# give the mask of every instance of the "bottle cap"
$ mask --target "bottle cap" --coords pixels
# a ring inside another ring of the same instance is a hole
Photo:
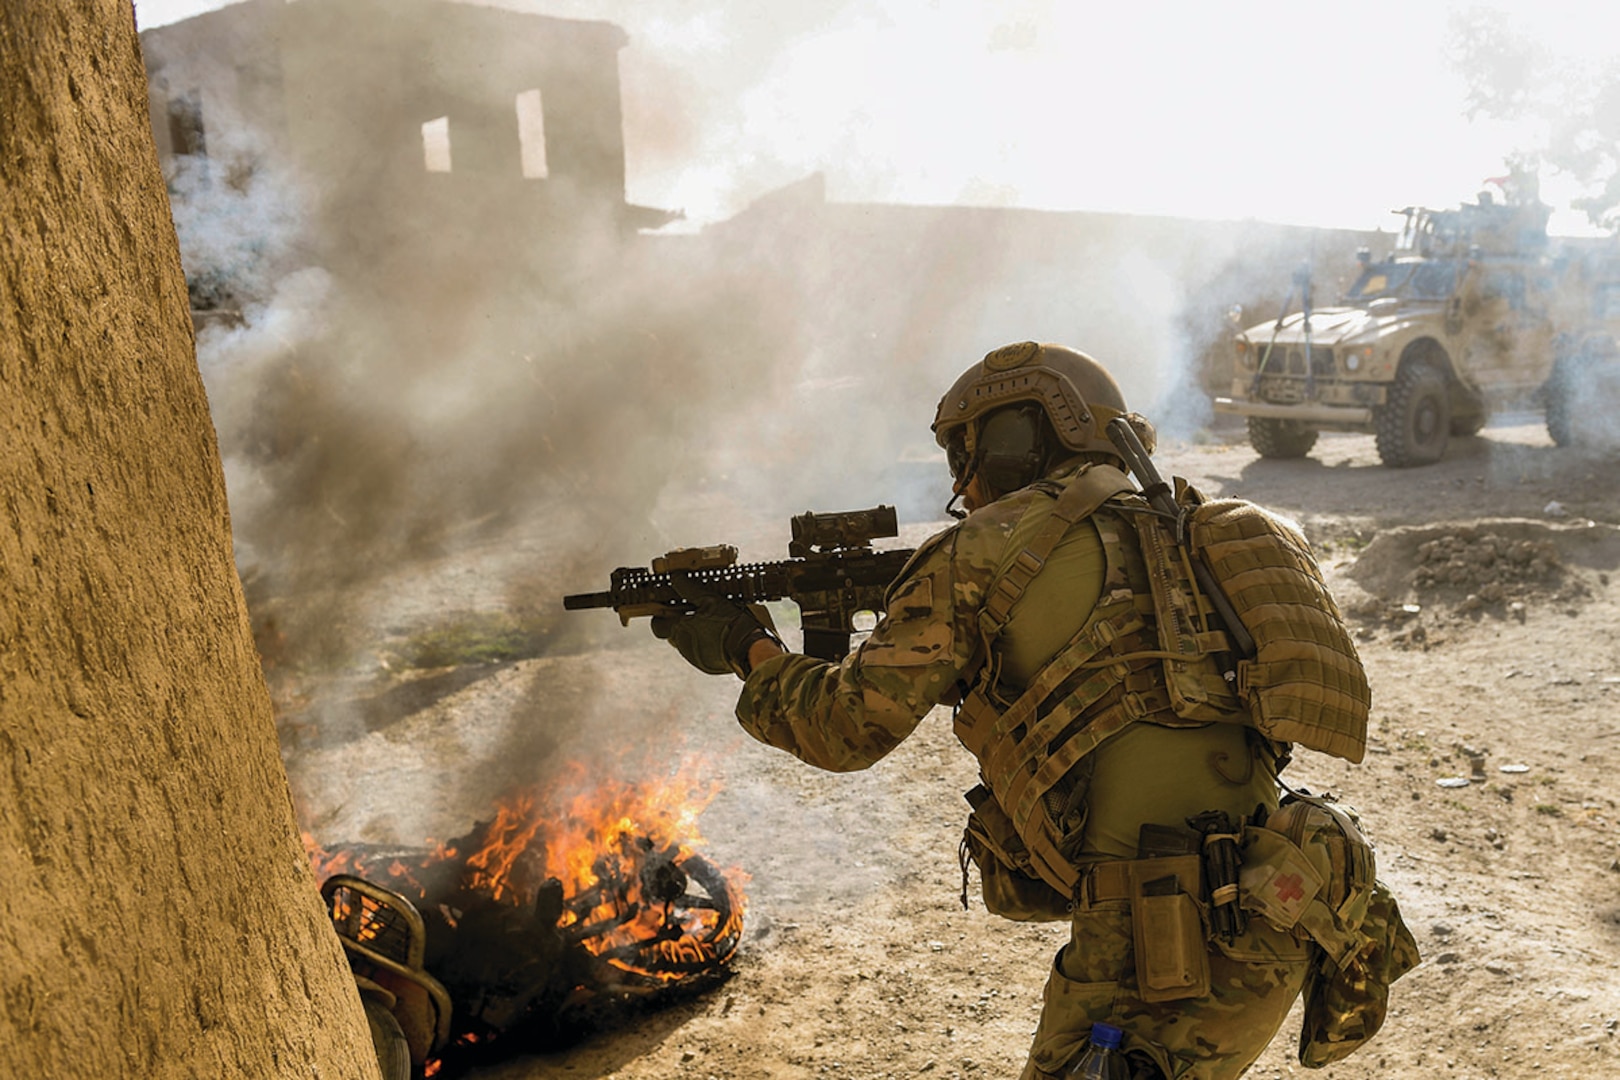
[[[1090,1036],[1090,1042],[1102,1049],[1119,1049],[1122,1043],[1123,1031],[1119,1028],[1109,1024],[1098,1022],[1092,1025]]]

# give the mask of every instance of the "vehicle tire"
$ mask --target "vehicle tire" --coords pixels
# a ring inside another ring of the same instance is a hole
[[[361,997],[370,1032],[371,1038],[383,1080],[412,1080],[412,1068],[408,1042],[395,1016],[382,1002],[370,997]]]
[[[1557,361],[1544,389],[1546,431],[1556,446],[1566,448],[1578,443],[1574,413],[1577,403],[1572,358],[1566,357]]]
[[[1444,375],[1426,361],[1416,360],[1403,366],[1389,389],[1386,404],[1378,409],[1375,417],[1376,447],[1382,463],[1391,467],[1408,467],[1436,462],[1443,456],[1450,434],[1450,417],[1448,388]]]
[[[1285,459],[1304,457],[1314,446],[1318,437],[1318,431],[1298,421],[1261,417],[1248,417],[1247,422],[1249,442],[1261,457]]]

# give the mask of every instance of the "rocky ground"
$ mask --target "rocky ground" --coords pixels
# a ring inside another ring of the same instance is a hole
[[[541,622],[532,658],[426,668],[401,661],[413,628],[551,602],[563,592],[601,586],[566,574],[605,575],[560,521],[455,556],[379,590],[378,642],[362,666],[337,676],[271,669],[295,797],[305,824],[321,841],[411,842],[461,833],[511,787],[543,779],[563,760],[618,774],[658,775],[691,754],[722,786],[701,821],[713,859],[748,872],[748,929],[731,978],[716,991],[596,1036],[567,1052],[512,1060],[480,1071],[486,1079],[1015,1077],[1033,1032],[1045,970],[1066,933],[1061,925],[1014,925],[960,905],[956,849],[974,768],[938,712],[888,759],[860,775],[823,775],[742,736],[730,718],[737,682],[694,674],[641,627],[624,630],[602,612]],[[1294,784],[1332,792],[1359,808],[1425,959],[1395,988],[1387,1027],[1364,1052],[1319,1074],[1344,1080],[1391,1076],[1620,1077],[1620,834],[1614,777],[1620,758],[1620,527],[1616,457],[1554,449],[1535,418],[1512,418],[1454,446],[1442,464],[1399,472],[1379,466],[1370,436],[1325,436],[1306,461],[1260,461],[1239,437],[1163,448],[1158,463],[1213,493],[1247,496],[1297,517],[1314,543],[1361,644],[1375,694],[1370,753],[1358,767],[1305,752],[1289,774]],[[713,506],[662,511],[648,549],[713,541]],[[1269,1079],[1306,1073],[1293,1058],[1296,1016],[1248,1074]],[[754,521],[739,536],[745,555],[776,557],[785,523]],[[912,543],[938,526],[916,523],[902,537]]]

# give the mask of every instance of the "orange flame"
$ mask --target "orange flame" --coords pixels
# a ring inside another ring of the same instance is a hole
[[[481,846],[463,859],[462,887],[498,902],[531,905],[547,876],[561,881],[565,906],[559,925],[594,954],[613,953],[607,962],[620,969],[667,980],[681,978],[683,965],[693,969],[727,961],[740,938],[746,875],[736,868],[723,871],[723,879],[698,882],[707,890],[725,889],[724,903],[692,905],[679,912],[680,936],[672,936],[670,922],[678,916],[670,904],[646,895],[645,872],[665,863],[688,868],[705,843],[697,821],[719,790],[718,783],[699,780],[701,762],[690,758],[668,778],[655,783],[596,778],[583,763],[570,766],[562,778],[514,794],[499,803],[493,820],[483,829]],[[388,857],[386,867],[352,849],[323,850],[307,832],[303,838],[318,879],[348,872],[426,899],[419,873],[459,854],[455,847],[428,841],[433,850],[421,857]]]

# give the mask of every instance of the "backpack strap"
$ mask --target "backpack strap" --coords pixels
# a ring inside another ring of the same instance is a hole
[[[1107,500],[1119,494],[1137,490],[1131,480],[1117,467],[1105,464],[1095,464],[1086,467],[1065,485],[1048,507],[1048,516],[1026,546],[1016,555],[987,590],[986,599],[979,616],[979,624],[987,653],[1006,624],[1011,610],[1071,526],[1094,513]]]

